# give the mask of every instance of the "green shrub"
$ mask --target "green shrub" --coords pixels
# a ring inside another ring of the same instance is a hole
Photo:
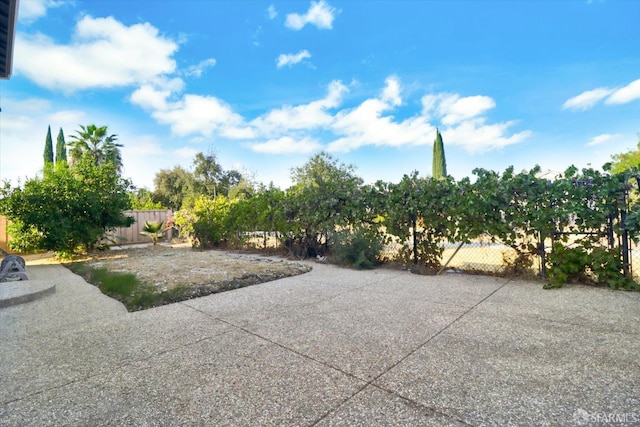
[[[549,257],[551,265],[549,272],[549,282],[543,287],[546,289],[559,288],[569,281],[576,281],[584,283],[593,283],[615,289],[638,290],[638,286],[630,277],[626,277],[623,273],[618,250],[611,250],[600,247],[593,248],[589,242],[583,242],[580,246],[569,248],[559,243],[554,243],[553,250]]]
[[[227,238],[227,228],[225,227],[231,206],[234,202],[224,196],[220,195],[215,198],[211,198],[207,196],[202,196],[196,200],[193,211],[197,219],[193,224],[193,246],[200,248],[210,248],[219,245],[223,240]]]
[[[369,269],[381,263],[381,255],[385,243],[383,238],[377,231],[361,227],[354,230],[344,230],[337,233],[334,237],[334,243],[331,249],[333,260],[336,264],[347,266],[356,269]]]

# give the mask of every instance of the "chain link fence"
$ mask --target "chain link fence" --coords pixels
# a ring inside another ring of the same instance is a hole
[[[488,238],[480,238],[468,243],[446,243],[440,246],[443,250],[440,261],[444,271],[455,271],[484,274],[501,275],[513,273],[515,263],[520,253],[506,244],[493,242]],[[243,233],[241,246],[246,249],[265,250],[273,250],[282,248],[282,241],[275,232],[259,232]],[[403,242],[396,239],[386,245],[382,251],[381,258],[387,261],[397,261],[403,248],[411,248],[411,241]],[[530,265],[525,266],[525,271],[520,270],[519,273],[540,276],[543,271],[543,260],[539,254],[530,254],[528,260]],[[629,259],[631,266],[630,270],[635,280],[640,282],[640,267],[634,269],[633,266],[640,266],[640,245],[634,243],[630,247]],[[546,239],[544,243],[545,256],[548,257],[552,253],[553,239]],[[576,235],[569,238],[569,246],[580,237]],[[522,242],[523,248],[527,244],[532,242]],[[606,246],[606,242],[604,239],[601,245]]]

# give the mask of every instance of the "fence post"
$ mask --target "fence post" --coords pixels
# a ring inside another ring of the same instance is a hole
[[[620,222],[619,227],[622,232],[621,252],[622,250],[622,264],[623,272],[625,276],[629,276],[630,272],[629,245],[629,237],[626,225],[626,219],[627,213],[626,208],[628,192],[625,187],[623,191],[622,200],[622,206],[620,210]]]
[[[541,234],[543,233],[539,233],[538,251],[541,263],[540,274],[541,278],[546,278],[546,258],[545,241],[545,237]]]

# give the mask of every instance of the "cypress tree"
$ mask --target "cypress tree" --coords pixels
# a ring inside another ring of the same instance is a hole
[[[56,151],[56,155],[55,159],[57,165],[67,161],[67,154],[66,145],[62,128],[60,128],[57,138]]]
[[[53,147],[50,127],[49,125],[46,137],[44,152],[44,155],[43,153],[45,167],[48,165],[52,165],[54,161]]]
[[[438,129],[436,129],[436,138],[434,142],[433,151],[432,176],[434,178],[439,179],[447,176],[446,162],[443,143],[441,135]]]

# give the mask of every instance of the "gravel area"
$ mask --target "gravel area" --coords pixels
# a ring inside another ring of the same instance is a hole
[[[159,303],[169,303],[266,282],[305,273],[311,271],[311,266],[275,257],[264,257],[257,255],[214,250],[200,251],[185,247],[158,246],[132,248],[95,253],[73,262],[82,262],[93,268],[105,268],[111,272],[124,273],[134,273],[143,284],[150,285],[156,294],[171,295]]]

